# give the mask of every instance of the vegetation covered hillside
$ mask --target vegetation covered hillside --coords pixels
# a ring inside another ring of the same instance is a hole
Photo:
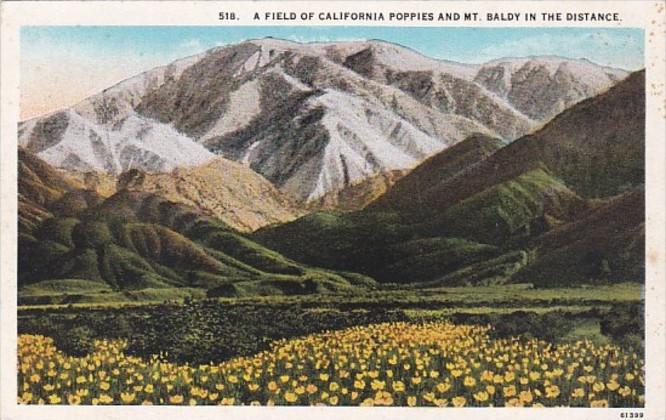
[[[277,294],[296,294],[324,292],[356,287],[372,287],[374,281],[361,275],[335,272],[313,268],[295,262],[248,239],[221,221],[201,214],[199,210],[169,201],[155,194],[122,190],[105,200],[91,191],[78,189],[69,184],[45,163],[28,152],[22,151],[20,157],[21,169],[27,173],[40,173],[57,187],[44,188],[37,177],[21,176],[19,188],[29,200],[23,212],[43,215],[29,223],[22,223],[19,240],[19,301],[26,303],[50,303],[63,302],[158,299],[164,299],[207,294],[229,296]]]
[[[547,285],[572,285],[597,282],[642,281],[644,277],[643,243],[644,227],[644,74],[642,70],[633,74],[606,92],[571,107],[536,132],[505,146],[490,138],[475,135],[430,159],[395,184],[388,192],[362,211],[350,214],[320,213],[309,215],[291,223],[259,230],[252,238],[296,260],[329,268],[356,271],[369,275],[381,282],[400,283],[422,283],[449,285],[524,281]]]

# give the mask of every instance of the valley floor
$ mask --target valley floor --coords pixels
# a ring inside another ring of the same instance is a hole
[[[399,289],[344,295],[271,296],[240,299],[195,299],[99,304],[21,306],[18,311],[19,347],[19,402],[61,404],[211,404],[471,406],[556,406],[641,406],[643,402],[643,354],[642,286],[627,284],[559,289],[535,289],[528,285],[445,288],[421,290]]]
[[[542,311],[558,305],[571,306],[609,304],[642,300],[644,285],[630,282],[606,285],[587,285],[578,287],[535,288],[530,284],[521,284],[489,286],[418,288],[385,286],[375,290],[356,290],[340,293],[289,295],[255,296],[244,298],[216,298],[215,300],[228,304],[289,304],[312,305],[316,307],[364,308],[370,305],[397,305],[401,307],[432,308],[477,308],[485,306],[493,308],[536,308]],[[112,292],[93,290],[87,293],[78,288],[76,293],[70,293],[66,290],[31,290],[28,286],[19,293],[19,313],[37,310],[54,310],[66,308],[96,308],[130,306],[151,306],[205,298],[205,291],[193,288],[145,289],[136,291]]]

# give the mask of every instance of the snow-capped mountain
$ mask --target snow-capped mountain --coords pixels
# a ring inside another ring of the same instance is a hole
[[[99,170],[118,173],[134,168],[154,172],[169,171],[176,167],[200,165],[213,159],[217,154],[251,167],[283,191],[302,201],[312,201],[378,174],[413,168],[425,159],[475,132],[512,140],[534,129],[568,106],[605,89],[626,75],[624,71],[606,68],[585,61],[549,57],[499,60],[482,65],[468,65],[428,58],[409,49],[381,41],[305,44],[268,38],[226,46],[143,73],[102,92],[69,109],[22,123],[19,129],[19,143],[56,167],[75,170]]]
[[[141,74],[120,83],[69,108],[41,117],[29,120],[19,125],[19,144],[54,166],[64,169],[79,171],[102,171],[112,174],[118,174],[133,168],[157,172],[170,171],[181,166],[193,166],[207,162],[216,156],[188,136],[177,131],[172,125],[161,123],[137,113],[135,109],[147,93],[162,86],[166,81],[180,77],[184,69],[201,59],[201,55],[186,58]]]
[[[474,80],[478,83],[507,101],[516,109],[534,119],[542,121],[548,120],[565,109],[585,98],[593,96],[606,89],[611,85],[627,76],[625,71],[607,67],[601,67],[585,59],[564,61],[558,57],[547,56],[515,59],[501,59],[490,62],[482,66],[477,73]]]

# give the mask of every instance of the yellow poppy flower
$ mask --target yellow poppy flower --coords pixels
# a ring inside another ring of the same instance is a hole
[[[521,401],[525,403],[529,403],[532,402],[533,398],[532,392],[529,390],[525,391],[521,391],[519,394],[519,397]]]
[[[134,401],[136,396],[136,394],[132,393],[121,392],[121,394],[120,394],[122,402],[128,404]]]
[[[295,393],[291,391],[287,391],[284,395],[285,400],[288,402],[292,403],[296,401],[297,401],[298,397]]]
[[[474,399],[480,402],[484,402],[488,400],[489,398],[489,394],[485,391],[480,391],[477,393],[473,394]]]
[[[113,401],[113,397],[110,396],[106,394],[100,394],[99,398],[99,402],[103,404],[111,404]]]
[[[184,401],[184,397],[181,395],[174,395],[169,397],[169,402],[172,404],[180,404]]]
[[[463,382],[466,387],[473,387],[476,385],[476,381],[473,377],[469,376],[467,376],[466,378],[465,376],[464,382]]]

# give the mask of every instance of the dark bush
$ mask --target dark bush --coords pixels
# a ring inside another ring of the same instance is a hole
[[[494,327],[490,334],[492,337],[501,338],[523,336],[527,338],[537,338],[549,341],[555,342],[574,329],[574,323],[565,313],[558,311],[548,312],[544,314],[538,314],[534,312],[516,311],[514,312],[505,314],[473,315],[461,313],[451,316],[451,320],[455,323],[470,324],[489,324]]]
[[[641,303],[625,303],[615,305],[612,309],[603,313],[600,325],[601,329],[601,333],[611,338],[622,345],[642,351],[644,346],[645,328],[644,305]]]
[[[94,340],[96,337],[96,333],[90,328],[86,326],[78,326],[64,331],[62,335],[57,335],[54,339],[56,346],[65,353],[75,356],[82,356],[88,354],[93,350]]]

